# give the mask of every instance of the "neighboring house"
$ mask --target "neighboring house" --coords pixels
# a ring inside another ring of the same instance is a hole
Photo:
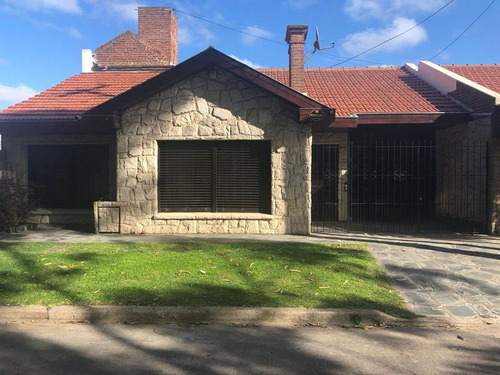
[[[126,32],[92,52],[82,51],[82,72],[34,97],[0,112],[0,127],[3,149],[0,155],[0,168],[16,175],[19,181],[33,186],[41,207],[33,218],[41,222],[86,224],[94,222],[98,232],[143,233],[307,233],[355,223],[406,222],[410,228],[417,223],[450,221],[469,224],[470,229],[493,233],[497,231],[497,197],[500,193],[500,156],[496,142],[499,98],[498,65],[441,67],[424,61],[417,66],[366,68],[304,68],[304,47],[308,26],[292,25],[287,28],[290,62],[289,69],[253,69],[212,48],[177,65],[177,18],[170,7],[139,7],[139,33]]]

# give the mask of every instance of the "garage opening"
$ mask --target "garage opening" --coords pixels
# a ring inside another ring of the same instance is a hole
[[[28,184],[33,188],[35,197],[40,207],[45,208],[70,208],[75,209],[92,208],[93,202],[110,199],[110,184],[109,147],[105,145],[29,145],[28,150]]]

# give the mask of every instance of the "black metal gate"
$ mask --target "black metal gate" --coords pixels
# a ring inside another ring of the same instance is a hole
[[[418,141],[384,141],[362,141],[350,142],[347,149],[337,147],[335,153],[331,154],[322,146],[313,150],[313,221],[312,232],[326,232],[342,230],[370,232],[437,232],[446,231],[485,232],[487,219],[487,142],[471,141],[463,141],[443,143],[428,140]],[[338,169],[331,169],[333,164],[338,165],[339,155],[345,152],[348,160],[346,181],[342,182]],[[335,198],[335,204],[331,203],[325,196]]]
[[[338,167],[339,153],[339,145],[313,145],[312,150],[312,220],[315,222],[327,222],[338,221],[338,195],[339,173]]]

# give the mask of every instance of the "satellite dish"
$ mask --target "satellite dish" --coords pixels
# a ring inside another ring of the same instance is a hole
[[[314,46],[314,50],[306,57],[305,62],[306,62],[318,51],[325,50],[333,48],[335,44],[334,42],[330,42],[330,46],[329,47],[321,48],[320,41],[318,25],[315,28],[316,33],[315,34],[316,37],[313,46]]]
[[[318,50],[321,50],[320,45],[320,43],[319,30],[317,26],[315,27],[316,35],[316,39],[314,43],[314,52]]]

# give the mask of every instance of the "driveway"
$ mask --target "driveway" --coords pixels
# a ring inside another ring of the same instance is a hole
[[[410,308],[420,315],[457,318],[475,318],[500,319],[500,238],[483,235],[456,235],[408,236],[400,235],[394,236],[346,234],[317,234],[310,236],[278,235],[101,235],[85,233],[53,226],[40,225],[38,230],[20,234],[0,235],[0,241],[79,242],[142,242],[175,241],[276,241],[330,243],[355,242],[365,242],[391,277],[395,286],[399,289],[406,299]]]
[[[477,317],[500,320],[500,240],[495,237],[482,235],[475,236],[443,235],[426,237],[416,236],[387,236],[335,234],[319,237],[339,241],[366,242],[379,261],[391,277],[395,286],[401,291],[410,306],[416,313],[424,315],[458,318],[470,318]]]

